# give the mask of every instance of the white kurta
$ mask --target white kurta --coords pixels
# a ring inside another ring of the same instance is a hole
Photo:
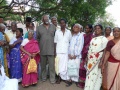
[[[82,57],[81,54],[83,48],[84,42],[84,37],[82,33],[77,33],[79,34],[74,34],[72,37],[71,42],[70,40],[69,53],[71,56],[75,56],[73,55],[77,56],[76,59],[74,59],[77,65],[78,69],[78,73],[79,73],[80,61]],[[79,76],[77,77],[68,77],[68,81],[70,79],[73,81],[78,82],[79,78]]]
[[[9,79],[5,74],[3,66],[2,65],[0,69],[2,74],[1,76],[0,74],[0,90],[18,90],[18,80],[16,79]]]
[[[61,78],[61,79],[66,80],[67,80],[67,69],[68,55],[68,50],[69,44],[71,37],[71,32],[70,31],[66,29],[64,34],[63,36],[63,32],[61,30],[57,30],[55,34],[54,42],[56,43],[56,53],[59,60],[59,68],[58,72]]]

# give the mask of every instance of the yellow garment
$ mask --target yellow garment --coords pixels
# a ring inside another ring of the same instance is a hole
[[[6,75],[7,76],[9,77],[8,70],[8,63],[6,55],[7,53],[6,52],[6,48],[3,48],[4,56],[4,67]]]
[[[4,56],[4,66],[6,75],[9,77],[8,70],[8,66],[7,55],[6,57],[7,53],[7,45],[5,46],[3,46]],[[4,36],[5,40],[8,44],[10,40],[9,39],[7,35],[5,33]]]
[[[28,65],[27,74],[32,73],[37,73],[37,64],[35,60],[36,59],[30,59],[30,60]]]
[[[55,59],[55,71],[58,76],[59,73],[59,58],[57,56]]]

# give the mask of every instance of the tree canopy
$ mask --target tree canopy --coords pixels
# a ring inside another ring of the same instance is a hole
[[[39,21],[41,20],[41,16],[44,14],[49,14],[51,16],[57,16],[58,19],[62,18],[66,18],[69,24],[70,25],[75,23],[79,23],[83,25],[84,26],[89,23],[93,24],[96,20],[96,19],[105,15],[105,8],[112,3],[112,0],[12,0],[8,3],[7,1],[3,0],[1,0],[0,3],[0,12],[3,17],[7,19],[7,18],[12,19],[10,18],[17,20],[23,20],[20,18],[24,18],[23,19],[27,16],[30,16],[36,20]]]

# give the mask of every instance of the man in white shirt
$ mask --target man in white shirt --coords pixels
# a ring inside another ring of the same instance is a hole
[[[74,33],[71,39],[69,47],[69,56],[68,54],[69,58],[69,61],[74,61],[76,63],[77,71],[78,76],[69,76],[69,75],[68,73],[69,79],[68,77],[69,82],[68,82],[67,86],[71,86],[72,85],[72,81],[76,82],[76,85],[79,79],[79,73],[80,61],[82,57],[81,54],[83,48],[84,42],[84,38],[83,33],[80,33],[81,27],[81,25],[79,24],[75,24],[73,28]]]
[[[5,32],[7,35],[10,41],[13,37],[15,37],[16,36],[17,24],[16,22],[12,22],[11,25],[11,30],[9,30]]]
[[[56,48],[56,56],[58,57],[59,61],[59,72],[58,72],[60,77],[59,78],[56,83],[59,84],[60,84],[61,78],[63,80],[67,80],[67,69],[68,55],[68,50],[69,44],[71,37],[72,36],[70,31],[66,29],[66,20],[65,19],[61,19],[60,22],[61,29],[60,30],[56,30],[54,41],[54,42],[56,45],[55,44]]]

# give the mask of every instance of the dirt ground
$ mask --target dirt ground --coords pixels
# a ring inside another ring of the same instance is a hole
[[[80,89],[79,87],[76,87],[75,83],[71,84],[73,85],[69,87],[64,86],[67,85],[63,82],[60,83],[62,84],[51,84],[49,81],[43,82],[38,81],[40,82],[36,85],[38,86],[31,86],[27,88],[23,88],[20,83],[19,87],[20,85],[19,90],[82,90],[84,89]]]

